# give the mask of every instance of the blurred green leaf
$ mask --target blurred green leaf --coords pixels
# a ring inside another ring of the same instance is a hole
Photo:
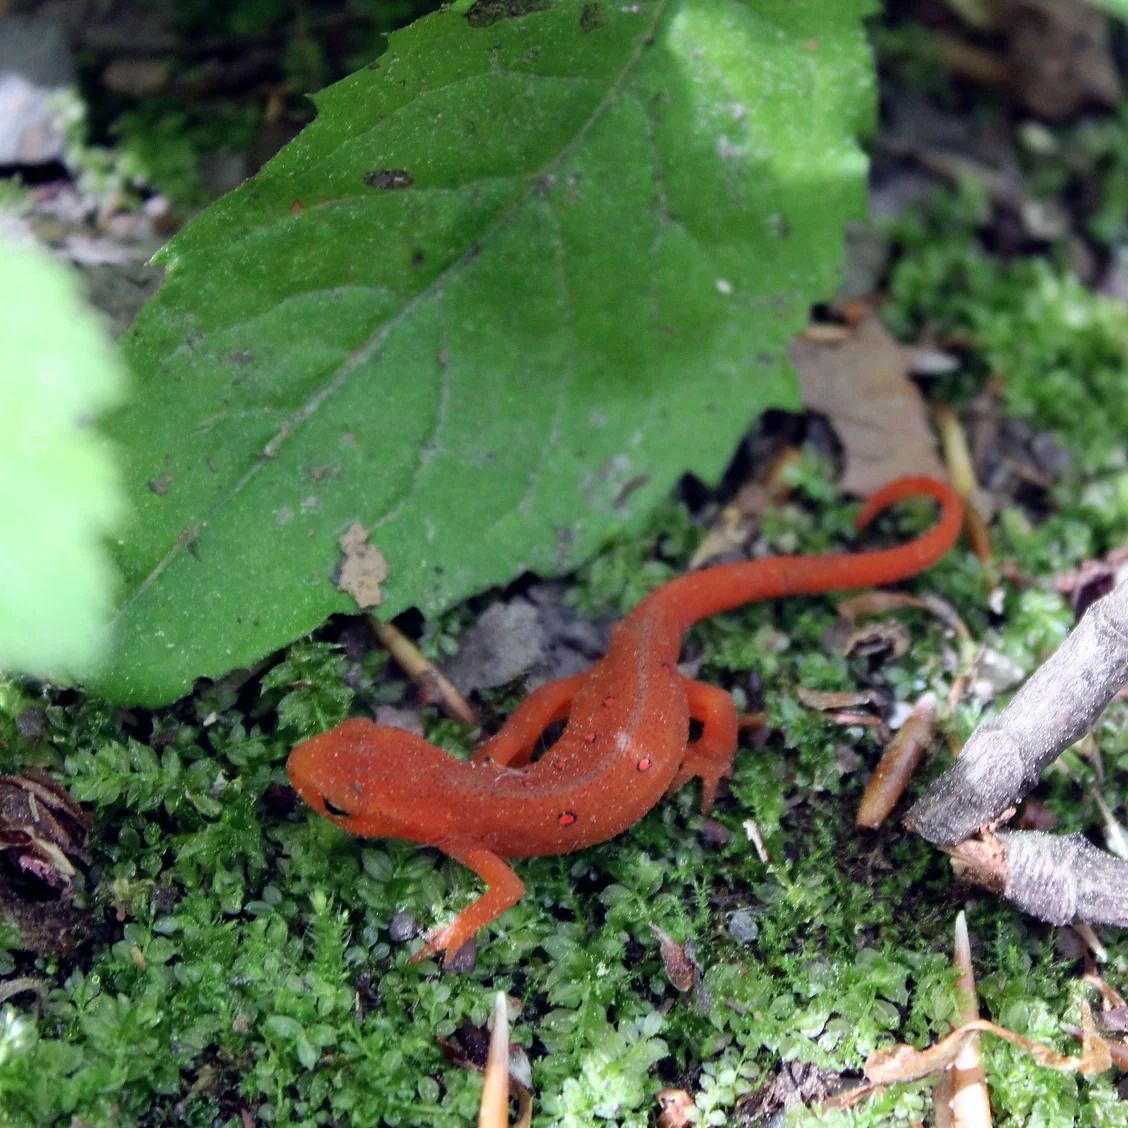
[[[254,179],[200,216],[162,254],[170,276],[127,340],[140,394],[112,423],[139,521],[118,556],[128,586],[116,617],[117,652],[94,686],[114,700],[157,703],[184,693],[194,678],[245,665],[355,605],[332,584],[341,532],[360,520],[390,565],[384,613],[416,605],[429,614],[528,569],[551,575],[572,568],[613,532],[642,519],[685,470],[715,479],[749,421],[768,405],[795,405],[793,380],[780,353],[814,301],[833,291],[844,222],[863,207],[865,162],[854,138],[871,116],[874,76],[860,21],[869,0],[644,0],[624,6],[574,0],[526,5],[480,0],[463,15],[441,11],[392,36],[381,60],[316,96],[319,118]]]
[[[60,678],[90,674],[103,650],[101,632],[113,606],[115,578],[103,538],[120,520],[124,507],[110,453],[92,429],[91,418],[120,399],[123,384],[122,371],[94,315],[84,308],[68,270],[37,251],[6,243],[0,249],[0,381],[3,405],[0,421],[0,665],[14,671]]]
[[[1128,20],[1128,0],[1091,0],[1098,6],[1121,19]]]

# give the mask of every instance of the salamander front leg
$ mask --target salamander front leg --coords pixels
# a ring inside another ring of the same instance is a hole
[[[518,768],[527,765],[549,725],[568,717],[575,696],[589,674],[585,673],[556,680],[539,687],[530,694],[513,713],[499,732],[485,743],[471,758],[472,763],[479,764],[488,760],[500,766]]]
[[[481,929],[517,903],[524,894],[524,884],[503,858],[486,848],[470,844],[442,844],[441,850],[447,855],[475,872],[487,885],[486,891],[456,916],[452,923],[433,932],[423,947],[410,958],[413,964],[436,953],[455,953]]]
[[[688,744],[682,763],[668,791],[672,792],[694,777],[702,779],[702,813],[708,814],[712,808],[720,780],[731,775],[731,767],[738,740],[738,720],[735,705],[730,694],[706,683],[686,679],[686,687],[690,718],[703,726],[700,736]]]

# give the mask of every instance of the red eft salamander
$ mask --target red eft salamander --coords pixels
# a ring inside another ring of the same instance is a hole
[[[949,486],[930,478],[908,477],[886,484],[865,503],[856,522],[860,531],[883,509],[902,499],[924,495],[941,503],[937,524],[918,538],[895,548],[830,556],[779,556],[716,566],[675,578],[649,595],[614,628],[606,655],[584,673],[540,686],[520,705],[500,731],[468,761],[457,760],[419,736],[364,719],[350,719],[294,748],[286,766],[293,785],[305,803],[340,827],[356,835],[404,839],[435,847],[475,872],[488,888],[447,926],[436,931],[413,959],[456,950],[521,898],[525,887],[505,859],[568,853],[611,838],[634,824],[665,795],[696,777],[702,779],[702,812],[710,812],[720,779],[729,776],[738,738],[737,712],[729,693],[681,674],[676,666],[684,633],[694,622],[753,601],[896,582],[930,567],[952,547],[963,523],[962,505]],[[531,759],[547,726],[567,718],[563,733],[535,762]],[[700,723],[700,736],[690,741],[690,720]]]

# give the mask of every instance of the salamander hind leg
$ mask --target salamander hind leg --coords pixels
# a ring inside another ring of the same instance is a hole
[[[720,780],[731,775],[731,767],[738,740],[738,720],[734,702],[728,693],[706,683],[686,679],[686,687],[690,718],[703,726],[699,737],[689,743],[680,767],[669,789],[671,793],[693,778],[700,778],[702,782],[702,813],[708,814],[712,808]]]
[[[469,844],[444,844],[441,848],[444,853],[476,873],[487,885],[486,891],[459,913],[452,923],[433,932],[423,947],[411,957],[410,962],[414,963],[438,953],[453,954],[474,937],[477,932],[516,904],[524,894],[524,884],[503,858],[486,848]]]

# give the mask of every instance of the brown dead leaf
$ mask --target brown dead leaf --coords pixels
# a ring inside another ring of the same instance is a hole
[[[354,523],[338,541],[343,554],[337,586],[340,590],[353,597],[361,609],[377,606],[382,602],[383,596],[380,586],[389,575],[389,566],[377,547],[367,544],[368,530],[358,522]]]
[[[1057,574],[1053,581],[1056,590],[1069,598],[1075,618],[1079,619],[1092,603],[1110,592],[1116,585],[1119,575],[1128,572],[1124,567],[1128,560],[1128,546],[1122,546],[1112,550],[1102,558],[1085,560],[1077,570]]]
[[[93,929],[93,916],[91,908],[77,905],[72,895],[67,891],[57,900],[42,901],[26,900],[26,890],[0,872],[0,923],[13,925],[18,931],[20,949],[42,955],[53,954],[66,955]]]
[[[1076,1072],[1089,1075],[1107,1071],[1112,1065],[1108,1044],[1097,1032],[1087,1006],[1082,1003],[1083,1037],[1082,1053],[1078,1058],[1062,1054],[1043,1044],[1034,1041],[987,1020],[979,1019],[965,1023],[930,1047],[920,1050],[903,1044],[875,1051],[866,1059],[865,1075],[872,1084],[881,1085],[919,1080],[951,1065],[957,1058],[967,1038],[975,1031],[989,1032],[1025,1051],[1041,1065],[1062,1072]]]
[[[1128,1005],[1121,994],[1109,984],[1094,969],[1089,971],[1082,977],[1083,981],[1097,989],[1101,995],[1102,1009],[1100,1016],[1100,1024],[1104,1030],[1112,1033],[1123,1034],[1128,1032]],[[1121,1041],[1110,1040],[1108,1044],[1113,1063],[1121,1070],[1128,1069],[1128,1046]],[[1069,1032],[1078,1038],[1084,1038],[1084,1030],[1073,1027],[1065,1027]]]
[[[912,637],[907,627],[894,620],[886,620],[855,629],[849,634],[842,647],[843,653],[848,656],[859,656],[868,657],[881,656],[883,660],[895,660],[907,653],[911,647]]]
[[[832,1072],[822,1072],[814,1064],[795,1061],[781,1063],[775,1075],[766,1081],[757,1089],[738,1100],[733,1121],[740,1124],[772,1124],[781,1119],[779,1113],[795,1109],[800,1105],[808,1107],[819,1103],[823,1108],[830,1107],[830,1095],[841,1084],[839,1075]]]
[[[124,58],[113,61],[103,70],[102,81],[106,89],[138,98],[153,94],[165,89],[173,77],[173,68],[171,58],[144,57],[140,58]]]
[[[861,322],[841,343],[814,342],[803,335],[791,343],[790,356],[798,374],[803,399],[808,408],[828,416],[843,445],[845,465],[841,488],[856,495],[867,496],[881,485],[906,474],[922,474],[943,479],[947,475],[936,451],[923,398],[908,376],[908,354],[874,317]]]
[[[839,601],[835,608],[838,615],[851,622],[883,614],[902,608],[910,608],[927,610],[956,633],[962,640],[971,641],[971,633],[959,617],[953,606],[941,597],[931,594],[920,597],[912,596],[905,593],[878,590],[864,592]]]
[[[840,600],[835,607],[836,612],[841,616],[851,621],[881,615],[893,610],[906,607],[918,609],[923,609],[926,605],[921,598],[904,593],[881,590],[871,590]]]
[[[1101,1026],[1109,1032],[1123,1034],[1128,1032],[1128,1006],[1121,1005],[1102,1012],[1101,1017]]]
[[[656,1098],[660,1109],[657,1121],[658,1128],[688,1128],[697,1122],[696,1108],[692,1096],[684,1089],[667,1088],[659,1091]]]
[[[661,956],[667,976],[672,985],[680,992],[689,991],[700,978],[700,967],[686,948],[657,926],[652,924],[651,929],[658,941]]]
[[[19,931],[21,948],[45,954],[69,952],[87,930],[90,911],[75,905],[74,888],[78,865],[90,862],[84,842],[91,823],[89,817],[56,779],[37,769],[28,769],[21,774],[0,775],[0,921],[13,924]]]
[[[22,872],[55,888],[69,886],[76,873],[74,862],[89,862],[84,840],[90,827],[90,818],[64,788],[48,774],[36,769],[29,769],[22,774],[0,775],[0,851],[6,852]]]
[[[1093,968],[1085,973],[1082,977],[1083,982],[1095,987],[1100,995],[1104,1009],[1102,1013],[1102,1022],[1107,1029],[1117,1032],[1128,1032],[1128,1004],[1120,993],[1114,988]],[[1112,1011],[1120,1012],[1115,1025],[1109,1023],[1109,1017]]]
[[[812,689],[799,685],[796,690],[796,695],[802,704],[809,708],[826,712],[862,707],[882,707],[886,702],[886,696],[881,692],[874,690],[825,691]]]
[[[878,714],[860,711],[866,708],[882,709],[887,703],[886,695],[876,690],[844,691],[819,691],[800,686],[796,690],[796,696],[804,706],[822,712],[826,720],[844,727],[869,727],[884,731],[884,722]]]
[[[856,815],[856,826],[875,829],[882,824],[901,797],[926,748],[932,739],[937,711],[937,699],[931,692],[923,694],[909,717],[885,750],[867,786]]]
[[[489,1028],[476,1025],[468,1019],[463,1019],[450,1038],[438,1035],[436,1039],[445,1059],[450,1063],[464,1069],[475,1069],[484,1072],[487,1063],[490,1034]]]
[[[1112,107],[1120,100],[1120,87],[1111,47],[1108,18],[1098,7],[1078,0],[1004,0],[1004,22],[1008,32],[1008,58],[1013,82],[1026,106],[1036,114],[1054,122],[1068,120],[1085,105],[1094,104]]]
[[[885,726],[883,721],[880,717],[869,714],[854,712],[847,710],[825,712],[824,716],[828,720],[845,728],[858,727],[868,727],[877,730],[879,739],[884,739]]]
[[[1121,1042],[1109,1039],[1106,1043],[1112,1064],[1122,1071],[1128,1071],[1128,1046]],[[1083,1041],[1085,1036],[1083,1030],[1078,1027],[1065,1025],[1064,1029],[1073,1036]]]

